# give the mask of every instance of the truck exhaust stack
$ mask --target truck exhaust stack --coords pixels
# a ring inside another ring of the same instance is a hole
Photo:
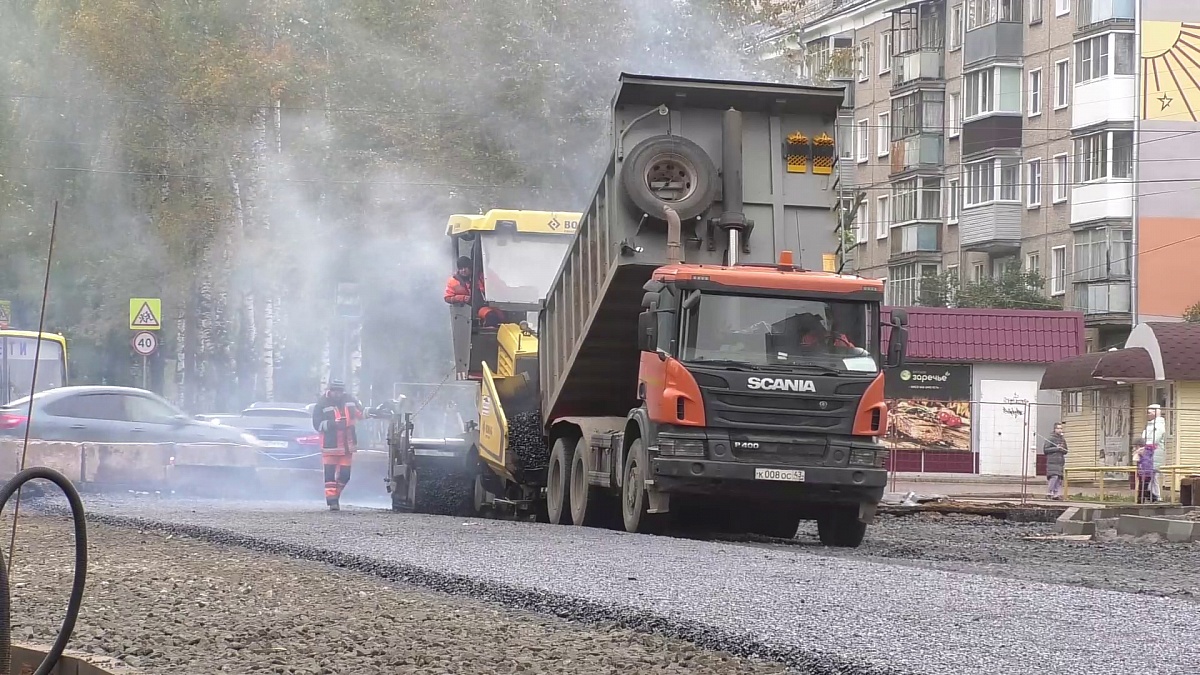
[[[726,231],[728,236],[727,264],[731,266],[739,265],[742,248],[742,239],[746,225],[743,194],[743,120],[741,111],[730,108],[724,112],[723,122],[722,171],[722,204],[723,212],[719,219],[720,227]]]
[[[682,226],[680,218],[677,212],[669,206],[664,205],[663,210],[668,227],[667,232],[667,264],[673,265],[682,263],[683,259],[681,242],[682,234]]]

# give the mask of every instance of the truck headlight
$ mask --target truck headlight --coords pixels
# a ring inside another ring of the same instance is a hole
[[[888,450],[882,447],[879,449],[856,448],[851,450],[849,463],[853,466],[876,467],[880,467],[885,466]]]
[[[688,457],[704,457],[706,448],[704,440],[692,439],[660,438],[659,443],[659,454],[663,456]]]

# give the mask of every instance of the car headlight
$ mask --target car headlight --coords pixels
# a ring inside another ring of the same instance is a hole
[[[697,439],[687,439],[665,438],[659,438],[659,454],[663,456],[690,457],[705,457],[705,441]]]
[[[882,467],[886,465],[886,458],[889,451],[885,448],[878,449],[856,448],[851,450],[850,457],[850,465],[855,466],[866,466]]]

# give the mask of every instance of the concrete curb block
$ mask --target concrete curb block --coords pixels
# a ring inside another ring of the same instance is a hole
[[[1139,536],[1150,534],[1157,534],[1172,542],[1183,543],[1200,540],[1200,521],[1180,520],[1176,519],[1129,515],[1122,515],[1117,520],[1117,531],[1119,535]]]
[[[1168,506],[1107,506],[1085,507],[1069,507],[1055,522],[1058,533],[1070,535],[1095,535],[1098,530],[1116,528],[1122,519],[1129,517],[1149,519],[1169,519],[1174,516],[1182,516],[1196,510],[1192,507]]]
[[[51,671],[56,675],[143,675],[142,671],[137,670],[116,659],[70,650],[66,650],[56,667]],[[13,643],[12,648],[12,657],[11,666],[14,673],[33,673],[43,660],[50,648]]]

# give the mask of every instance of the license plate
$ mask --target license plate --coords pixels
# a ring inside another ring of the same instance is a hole
[[[289,443],[286,441],[262,441],[263,445],[270,448],[280,448],[285,449],[289,447]]]
[[[755,468],[755,480],[762,480],[796,482],[802,482],[806,479],[804,470],[784,469]]]

